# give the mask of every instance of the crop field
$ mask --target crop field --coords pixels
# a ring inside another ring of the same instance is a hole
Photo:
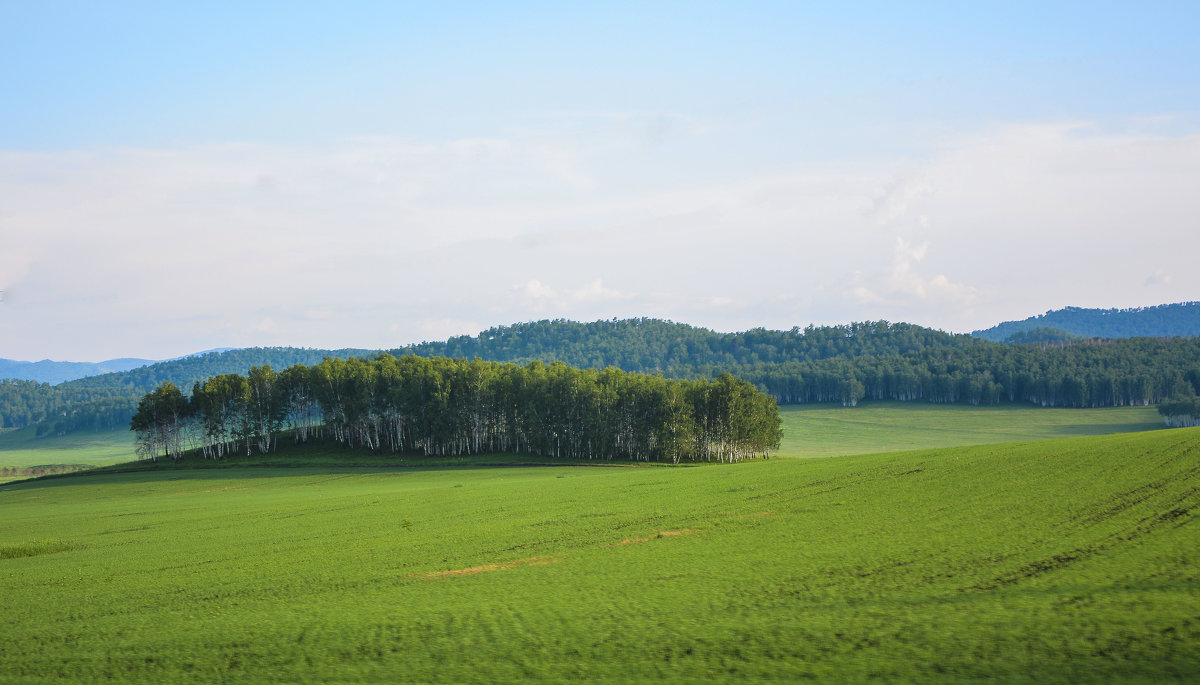
[[[829,404],[781,406],[784,437],[780,452],[782,456],[818,457],[1049,439],[1162,429],[1165,425],[1154,406],[1096,408],[1092,409],[1045,408],[1029,405],[1005,405],[992,407],[934,404],[923,402],[867,402],[851,409]]]
[[[74,476],[0,486],[0,681],[288,682],[593,680],[619,682],[655,680],[858,681],[873,679],[956,682],[985,678],[1009,682],[1194,681],[1200,665],[1200,428],[823,459],[788,459],[699,467],[333,468],[182,470]]]

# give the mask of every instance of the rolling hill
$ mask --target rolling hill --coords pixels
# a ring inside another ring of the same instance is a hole
[[[972,336],[998,342],[1007,342],[1015,336],[1017,342],[1041,342],[1048,337],[1053,338],[1064,333],[1069,337],[1098,338],[1110,339],[1136,337],[1189,337],[1200,336],[1200,301],[1187,302],[1125,309],[1092,309],[1072,307],[1052,311],[1020,321],[1005,322],[988,329],[973,331]],[[1028,336],[1041,328],[1040,335]],[[1021,334],[1027,334],[1023,341]]]
[[[503,362],[558,361],[581,368],[613,366],[626,371],[657,374],[670,378],[714,378],[724,371],[747,380],[782,403],[834,402],[853,407],[861,400],[896,400],[989,405],[1016,402],[1047,406],[1092,407],[1155,403],[1182,394],[1200,392],[1200,338],[1087,340],[1053,346],[1009,345],[903,323],[875,322],[774,331],[759,328],[739,333],[722,333],[678,323],[651,319],[631,319],[581,323],[561,320],[532,322],[492,328],[477,335],[390,349],[393,355],[442,356]],[[168,380],[187,393],[195,382],[218,374],[247,372],[250,367],[265,364],[279,370],[295,364],[314,365],[326,357],[375,356],[380,352],[362,349],[249,348],[167,361],[123,372],[79,379],[53,386],[26,381],[0,380],[0,427],[21,427],[39,423],[45,435],[126,425],[141,397]]]

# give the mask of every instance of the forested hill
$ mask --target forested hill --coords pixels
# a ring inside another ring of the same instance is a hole
[[[853,407],[860,399],[918,400],[941,403],[996,404],[1002,402],[1027,402],[1049,406],[1106,406],[1153,403],[1181,394],[1200,393],[1200,338],[1165,340],[1149,338],[1078,342],[1053,346],[1006,345],[965,335],[954,335],[910,324],[881,321],[778,331],[755,329],[740,333],[722,333],[649,318],[593,322],[545,321],[493,328],[480,334],[392,350],[393,354],[478,358],[495,361],[559,360],[578,367],[614,366],[627,371],[657,373],[676,378],[712,378],[724,370],[749,381],[782,403],[839,402]]]
[[[746,380],[783,403],[839,402],[852,407],[862,398],[981,404],[1025,402],[1051,406],[1089,407],[1155,403],[1181,395],[1200,394],[1200,338],[1134,338],[1115,340],[1074,340],[1067,336],[1058,345],[1011,345],[899,323],[877,322],[776,331],[760,329],[728,334],[652,318],[590,322],[544,321],[492,328],[476,336],[463,336],[388,350],[395,356],[449,357],[502,362],[559,361],[578,368],[615,367],[625,371],[658,374],[668,378],[713,379],[724,371]],[[120,373],[91,377],[53,386],[25,381],[0,381],[0,421],[5,428],[39,423],[39,432],[52,433],[127,425],[139,398],[168,380],[187,393],[194,383],[219,374],[248,372],[251,367],[268,365],[279,371],[295,364],[314,365],[326,357],[377,357],[378,351],[360,349],[318,350],[291,348],[253,348],[186,358]]]
[[[1200,302],[1193,301],[1146,307],[1122,309],[1092,309],[1069,307],[1019,321],[1005,322],[988,329],[973,331],[972,336],[998,342],[1020,342],[1028,338],[1037,329],[1047,329],[1081,337],[1111,339],[1137,337],[1200,337]]]
[[[626,371],[660,373],[669,377],[711,377],[732,367],[791,362],[810,362],[833,358],[906,355],[932,349],[979,347],[979,342],[966,335],[955,335],[906,323],[891,324],[885,321],[775,331],[759,328],[737,333],[724,333],[663,320],[642,318],[581,323],[567,320],[540,321],[491,328],[475,336],[458,336],[443,342],[427,342],[388,351],[394,355],[438,356],[508,362],[559,361],[578,368],[614,366]]]
[[[58,386],[64,390],[78,391],[119,389],[142,395],[158,387],[162,382],[168,381],[188,391],[194,382],[201,382],[213,376],[228,373],[244,373],[253,366],[267,365],[280,369],[296,364],[310,365],[319,363],[325,358],[371,357],[378,354],[377,350],[350,348],[333,350],[287,347],[269,347],[265,348],[246,348],[195,355],[158,363],[128,371],[81,378]]]

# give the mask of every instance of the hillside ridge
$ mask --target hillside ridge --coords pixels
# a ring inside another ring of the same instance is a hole
[[[1039,342],[1040,340],[1022,340],[1020,335],[1042,330],[1048,333],[1054,331],[1076,337],[1091,338],[1166,337],[1200,337],[1200,300],[1141,307],[1101,309],[1097,308],[1065,307],[1019,321],[1007,321],[987,329],[972,331],[971,336],[997,342]]]
[[[745,380],[783,404],[835,402],[854,407],[861,400],[893,400],[992,405],[1009,401],[1049,406],[1091,407],[1151,404],[1180,395],[1200,393],[1200,338],[1139,338],[1108,340],[1068,340],[1054,345],[1010,345],[910,324],[879,321],[785,330],[754,329],[731,334],[659,319],[640,318],[583,323],[559,319],[496,326],[480,333],[389,349],[393,356],[447,357],[522,364],[559,361],[576,368],[617,369],[678,379],[713,379],[725,371]],[[140,397],[169,381],[188,394],[194,384],[220,374],[246,374],[251,367],[267,365],[278,371],[296,364],[314,365],[326,358],[377,357],[382,351],[350,348],[335,350],[278,347],[241,349],[157,363],[129,371],[79,379],[54,386],[26,381],[0,380],[0,420],[6,428],[38,424],[44,435],[127,425]]]

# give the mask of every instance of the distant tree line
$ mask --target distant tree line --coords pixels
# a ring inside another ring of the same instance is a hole
[[[931,348],[906,354],[745,366],[736,373],[777,398],[782,403],[838,402],[851,407],[863,399],[917,400],[930,402],[993,405],[1003,403],[1028,403],[1050,407],[1098,407],[1154,404],[1182,394],[1200,392],[1200,339],[1128,339],[1083,342],[1062,346],[1014,346],[983,342],[943,348]]]
[[[393,356],[449,357],[521,364],[560,361],[572,367],[602,369],[608,367],[678,379],[715,379],[724,372],[746,380],[783,403],[835,402],[851,406],[862,400],[895,400],[977,404],[1022,403],[1061,407],[1090,407],[1153,404],[1173,398],[1189,387],[1200,393],[1200,338],[1058,339],[1020,345],[1003,344],[902,323],[875,322],[775,331],[760,329],[728,334],[650,318],[590,322],[544,321],[491,328],[475,336],[458,336],[442,342],[428,342],[391,350]],[[54,434],[85,428],[108,428],[127,425],[141,397],[168,381],[182,389],[220,374],[245,374],[254,366],[285,368],[295,364],[315,365],[325,357],[369,356],[366,350],[309,350],[293,348],[258,348],[197,356],[51,386],[27,381],[0,381],[0,420],[6,428],[38,424],[39,433]]]
[[[749,381],[781,403],[837,402],[851,407],[864,399],[986,405],[1015,402],[1061,407],[1092,407],[1152,404],[1173,397],[1189,386],[1200,392],[1200,338],[1093,340],[1064,341],[1060,344],[1007,345],[907,324],[882,321],[778,331],[756,329],[731,335],[652,319],[589,322],[547,321],[493,328],[474,336],[459,336],[440,343],[425,343],[404,349],[413,353],[516,361],[555,358],[576,366],[612,366],[680,378],[711,378],[726,371]]]
[[[246,375],[224,373],[194,385],[190,397],[168,381],[141,399],[131,422],[141,457],[178,459],[191,448],[210,458],[272,452],[282,435],[301,443],[317,435],[349,447],[437,455],[509,452],[576,460],[695,461],[738,461],[766,455],[780,444],[781,430],[776,400],[728,373],[711,380],[673,380],[615,369],[575,369],[560,362],[517,364],[382,354],[374,359],[327,359],[313,366],[294,365],[278,373],[266,365],[253,367]]]

